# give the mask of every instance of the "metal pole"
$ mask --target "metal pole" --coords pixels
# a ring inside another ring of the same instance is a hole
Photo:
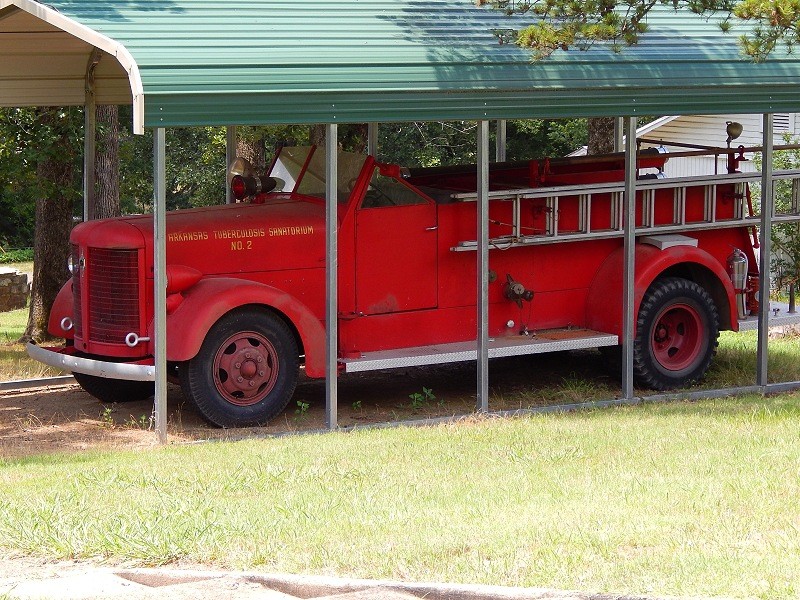
[[[622,385],[623,399],[633,399],[633,345],[635,318],[634,309],[635,243],[636,183],[636,117],[625,118],[625,132],[627,140],[625,150],[624,229],[623,245],[624,251],[623,292],[623,335]]]
[[[94,71],[102,55],[95,49],[91,54],[87,66],[85,81],[85,109],[84,142],[83,205],[83,220],[87,221],[94,216],[96,174],[96,103],[94,79]]]
[[[624,136],[625,128],[624,123],[625,119],[622,117],[616,117],[614,124],[614,133],[613,152],[622,152],[624,149]]]
[[[488,392],[488,348],[489,338],[488,333],[489,313],[488,290],[489,266],[489,248],[488,244],[489,222],[488,194],[489,190],[489,121],[483,120],[478,122],[477,152],[478,164],[477,180],[478,212],[478,249],[477,282],[478,295],[477,302],[477,359],[478,363],[477,378],[477,392],[476,411],[487,412],[489,407]]]
[[[761,213],[760,236],[759,274],[760,284],[760,305],[758,319],[757,363],[757,385],[766,386],[768,382],[768,325],[770,289],[770,274],[769,269],[771,254],[771,230],[774,207],[772,170],[773,172],[773,114],[763,114],[763,145],[761,183]]]
[[[237,130],[236,126],[228,126],[226,129],[226,172],[227,169],[235,159],[237,154]],[[226,203],[229,204],[233,203],[234,199],[230,185],[226,185]]]
[[[378,130],[379,124],[375,122],[369,122],[368,125],[368,139],[367,152],[370,156],[377,157],[378,147]]]
[[[329,123],[326,127],[326,424],[329,429],[337,428],[338,391],[337,387],[338,365],[338,210],[338,125]]]
[[[94,94],[87,94],[85,106],[84,159],[83,190],[83,220],[88,222],[95,203],[96,167],[96,104],[94,100]]]
[[[165,182],[166,178],[165,157],[165,128],[156,128],[154,134],[154,216],[153,225],[154,247],[154,323],[155,393],[154,397],[155,409],[155,426],[159,443],[163,444],[167,443],[167,373],[166,350],[166,289],[167,285],[166,268],[166,199]]]
[[[496,162],[503,162],[507,160],[507,120],[498,120],[496,130],[496,151],[495,156]]]

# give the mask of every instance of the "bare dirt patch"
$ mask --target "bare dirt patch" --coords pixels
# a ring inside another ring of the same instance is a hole
[[[153,408],[152,400],[126,403],[102,404],[76,385],[56,388],[42,388],[0,394],[0,457],[9,458],[56,452],[72,452],[90,449],[136,448],[155,446],[157,442],[150,421]],[[343,375],[338,382],[338,423],[344,427],[470,414],[475,408],[476,368],[472,362],[359,374]],[[558,404],[613,397],[617,392],[616,384],[606,375],[599,354],[594,351],[583,351],[493,360],[490,367],[490,410],[510,410],[548,404]],[[302,379],[291,402],[283,414],[265,427],[230,430],[214,428],[205,423],[191,404],[186,402],[179,387],[170,385],[168,392],[168,434],[171,443],[211,439],[230,439],[293,432],[322,430],[325,426],[325,381]],[[430,389],[435,398],[425,398],[414,408],[409,395],[422,392],[424,387]]]

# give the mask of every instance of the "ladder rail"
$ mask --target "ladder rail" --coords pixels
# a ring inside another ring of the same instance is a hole
[[[595,230],[588,234],[582,234],[578,232],[563,233],[556,237],[548,237],[541,235],[528,235],[515,240],[510,236],[489,239],[489,248],[506,249],[517,246],[526,246],[576,242],[597,239],[621,238],[624,232],[620,230],[606,229],[604,230]],[[709,224],[704,222],[697,222],[684,225],[659,226],[655,229],[648,229],[639,227],[635,233],[637,237],[659,234],[668,234],[683,233],[710,229]],[[713,228],[717,229],[736,228],[744,226],[758,226],[760,222],[759,216],[748,217],[746,221],[718,221]],[[465,241],[449,249],[455,252],[474,251],[477,246],[477,241]],[[800,214],[773,218],[773,223],[800,221]]]
[[[624,182],[607,182],[603,183],[547,186],[531,188],[508,190],[495,190],[488,192],[489,200],[504,200],[544,198],[555,195],[564,196],[576,196],[581,192],[596,193],[607,193],[619,191],[624,191]],[[737,173],[727,174],[679,177],[664,179],[647,179],[637,181],[637,191],[653,188],[660,189],[667,189],[677,187],[690,187],[708,184],[745,183],[760,181],[762,175],[758,172],[751,173]],[[800,178],[800,169],[773,170],[773,179],[795,179]],[[457,201],[476,201],[478,195],[474,192],[451,193],[450,198]]]
[[[557,186],[510,190],[496,190],[489,193],[490,200],[513,202],[511,234],[490,239],[490,246],[506,249],[515,246],[537,245],[548,243],[619,237],[623,231],[623,201],[624,184],[619,182]],[[638,199],[642,202],[642,223],[636,227],[636,235],[659,233],[679,233],[685,231],[734,227],[759,224],[758,218],[750,215],[747,194],[747,183],[760,180],[760,173],[734,173],[715,176],[695,176],[666,179],[644,180],[637,182]],[[524,234],[521,222],[521,201],[532,199],[545,199],[545,228],[543,234]],[[773,171],[774,180],[790,180],[792,184],[792,203],[790,212],[776,215],[776,222],[800,221],[800,169]],[[563,197],[576,197],[578,204],[578,216],[577,231],[560,231],[558,222],[559,202]],[[610,195],[610,225],[608,229],[593,230],[591,223],[593,195]],[[655,203],[657,190],[673,190],[673,223],[655,224]],[[735,186],[734,218],[717,218],[718,185],[731,184]],[[687,188],[704,187],[703,220],[687,223]],[[461,241],[451,251],[473,251],[477,246],[476,241]],[[464,202],[472,202],[477,195],[470,193],[451,194],[452,199]]]

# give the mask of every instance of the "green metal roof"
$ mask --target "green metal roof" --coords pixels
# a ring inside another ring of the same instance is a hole
[[[29,0],[0,0],[0,105],[48,103],[82,103],[83,79],[89,49],[96,45],[109,56],[98,69],[98,101],[134,101],[137,123],[144,126],[221,125],[277,123],[345,122],[723,113],[800,112],[800,58],[777,51],[765,64],[754,64],[739,53],[736,32],[723,35],[715,21],[659,8],[649,17],[650,30],[637,46],[616,53],[602,44],[585,51],[562,51],[535,63],[527,50],[499,42],[493,31],[518,27],[520,22],[497,11],[476,7],[473,0],[95,0],[49,0],[45,5]],[[75,63],[65,64],[73,54]]]

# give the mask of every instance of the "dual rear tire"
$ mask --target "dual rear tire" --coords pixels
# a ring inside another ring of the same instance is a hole
[[[665,277],[655,281],[646,292],[639,309],[633,346],[633,368],[635,381],[640,387],[658,390],[665,390],[684,387],[701,379],[708,370],[717,348],[719,332],[719,315],[714,301],[703,287],[692,281],[677,277]],[[621,369],[620,346],[603,350],[610,367],[618,375]]]

